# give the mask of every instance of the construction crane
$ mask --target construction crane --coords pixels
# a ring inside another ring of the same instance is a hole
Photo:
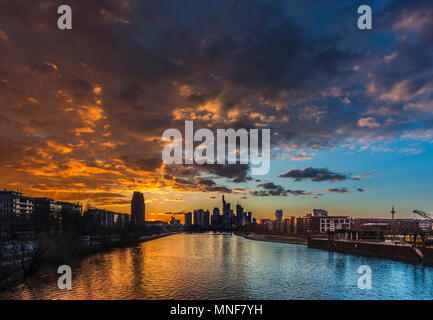
[[[433,222],[433,218],[432,215],[421,210],[413,210],[413,213],[417,214],[422,217],[432,222]]]
[[[432,215],[421,210],[413,210],[413,214],[414,213],[433,223],[433,219]],[[427,244],[428,240],[428,234],[431,234],[431,229],[430,232],[422,231],[421,234],[423,245],[424,246]]]

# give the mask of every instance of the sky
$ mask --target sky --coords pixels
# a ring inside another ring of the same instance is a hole
[[[221,206],[222,194],[234,205],[239,202],[258,219],[272,217],[276,209],[283,209],[284,216],[303,215],[321,207],[333,214],[367,217],[390,217],[391,205],[396,207],[396,217],[413,217],[412,209],[433,210],[433,39],[433,2],[418,0],[407,1],[247,0],[194,1],[72,0],[72,30],[59,30],[57,8],[66,1],[42,0],[2,0],[0,5],[0,187],[14,190],[21,189],[25,195],[48,197],[128,213],[133,190],[145,193],[147,220],[167,220],[173,215],[199,208],[210,209]],[[165,129],[183,128],[186,120],[193,120],[195,128],[271,129],[271,170],[266,176],[252,176],[249,164],[221,165],[164,165],[161,154],[166,143],[161,138]],[[357,8],[363,4],[371,5],[373,15],[372,30],[359,30]]]

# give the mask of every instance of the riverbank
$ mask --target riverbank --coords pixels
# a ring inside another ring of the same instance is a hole
[[[260,234],[252,233],[248,233],[234,232],[234,234],[243,237],[247,239],[261,241],[270,242],[287,243],[292,244],[307,245],[307,238],[301,237],[292,236],[280,235]]]
[[[151,235],[142,235],[134,239],[122,240],[92,246],[83,246],[78,249],[80,250],[75,250],[62,255],[52,255],[48,257],[37,257],[38,261],[29,261],[27,257],[25,265],[5,268],[0,269],[0,291],[3,291],[20,284],[23,283],[32,278],[33,274],[36,274],[36,271],[42,267],[64,264],[73,259],[83,258],[94,254],[115,249],[134,245],[140,243],[154,240],[176,234],[181,233],[181,231],[176,231],[174,232],[169,232]],[[27,268],[36,268],[30,273],[28,272]]]
[[[316,299],[325,300],[432,299],[433,293],[429,288],[429,279],[433,279],[433,268],[414,264],[366,257],[351,254],[345,255],[337,253],[330,254],[325,250],[310,249],[303,245],[272,244],[262,241],[252,241],[242,236],[214,233],[184,233],[154,241],[148,241],[138,245],[97,254],[68,262],[72,269],[72,290],[59,290],[57,283],[59,276],[54,266],[40,271],[41,276],[35,276],[33,281],[0,293],[0,300],[176,300],[287,300],[307,300]],[[360,265],[368,265],[373,271],[374,281],[372,290],[360,290],[357,285],[360,276],[358,270]]]
[[[424,263],[429,265],[433,264],[433,247],[414,247],[410,245],[395,245],[378,242],[355,241],[345,240],[339,240],[329,241],[328,239],[320,238],[310,238],[308,241],[308,247],[311,248],[339,252],[347,254],[351,254],[367,256],[379,258],[410,262],[413,263]]]

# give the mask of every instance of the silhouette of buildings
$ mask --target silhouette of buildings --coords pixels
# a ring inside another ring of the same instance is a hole
[[[59,201],[49,198],[33,198],[34,206],[34,220],[36,231],[40,232],[49,231],[54,231],[61,232],[65,230],[79,229],[80,220],[82,214],[82,206],[79,204]]]
[[[211,218],[211,225],[213,226],[217,226],[222,224],[222,215],[221,217],[219,208],[215,207],[213,210],[213,212]]]
[[[0,231],[1,235],[8,235],[16,231],[33,229],[34,223],[33,225],[34,202],[32,198],[23,196],[21,192],[9,191],[5,190],[0,192]]]
[[[136,225],[144,225],[145,221],[145,202],[143,194],[141,192],[135,191],[132,198],[131,203],[131,215],[132,223]]]
[[[34,203],[33,198],[27,197],[28,196],[23,196],[21,192],[9,191],[5,190],[0,192],[0,215],[7,216],[12,216],[12,215],[25,218],[25,217],[29,217],[33,214],[34,208]]]
[[[58,201],[48,198],[35,198],[23,196],[21,192],[4,190],[0,192],[0,235],[8,235],[20,231],[34,231],[38,232],[55,231],[60,232],[66,229],[78,228],[80,218],[82,213],[82,205]]]
[[[238,203],[236,207],[236,217],[235,224],[238,225],[245,225],[246,223],[246,214],[244,211],[243,207]]]
[[[180,220],[175,218],[176,217],[172,216],[169,224],[171,225],[169,226],[173,226],[177,228],[180,228],[181,226]]]
[[[192,213],[190,212],[184,214],[184,224],[187,228],[188,227],[192,226]]]
[[[225,229],[229,229],[233,227],[238,227],[253,223],[255,223],[255,219],[252,218],[252,213],[244,211],[244,208],[238,203],[236,206],[236,214],[234,213],[230,203],[226,201],[224,196],[222,196],[222,211],[217,207],[214,208],[211,216],[209,210],[198,209],[193,211],[192,218],[192,224],[188,221],[190,221],[185,214],[185,227],[189,227],[191,226],[203,228],[207,228],[212,227],[212,229],[216,229],[220,228]]]
[[[209,226],[210,212],[207,210],[199,209],[193,211],[193,224],[194,226],[198,226],[204,228],[208,228]]]
[[[255,218],[252,220],[252,212],[248,212],[246,216],[246,224],[256,223]]]
[[[281,210],[276,210],[275,213],[275,219],[278,221],[282,221],[283,213],[283,211]]]
[[[233,210],[231,210],[231,204],[225,201],[224,194],[222,197],[222,205],[223,217],[223,221],[224,225],[229,226],[232,224],[233,218]]]
[[[130,223],[131,217],[130,215],[121,213],[114,212],[103,209],[93,208],[88,208],[85,213],[84,216],[87,222],[92,222],[94,225],[107,227],[110,228],[122,228],[126,226]]]

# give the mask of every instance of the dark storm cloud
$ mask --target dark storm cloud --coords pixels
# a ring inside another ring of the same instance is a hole
[[[302,169],[298,170],[294,169],[289,170],[285,173],[280,175],[280,177],[289,178],[295,179],[295,181],[300,181],[304,180],[309,179],[316,182],[327,181],[342,181],[348,179],[346,175],[330,171],[329,169],[325,168],[316,168],[309,167]]]
[[[311,192],[307,192],[303,190],[295,190],[285,189],[281,185],[277,185],[272,182],[268,182],[268,183],[261,184],[256,187],[261,188],[265,189],[263,190],[258,190],[250,191],[250,194],[256,196],[264,197],[271,196],[286,196],[290,194],[294,196],[309,195],[313,194]]]
[[[200,177],[224,178],[227,182],[242,183],[250,181],[249,165],[165,166],[161,163],[161,133],[168,128],[182,128],[185,120],[194,120],[200,127],[221,128],[271,128],[272,146],[289,153],[288,159],[308,159],[315,150],[329,149],[341,143],[372,145],[377,141],[395,138],[414,128],[425,130],[433,124],[431,113],[432,35],[431,21],[432,3],[427,1],[393,1],[375,11],[375,32],[361,33],[356,29],[353,4],[343,4],[337,8],[333,2],[248,0],[190,1],[181,4],[177,1],[77,0],[70,4],[73,10],[73,30],[63,31],[57,29],[57,7],[64,3],[56,0],[40,0],[31,4],[26,0],[5,0],[0,2],[0,140],[2,147],[0,158],[0,174],[3,180],[19,183],[40,192],[48,192],[54,188],[72,189],[82,193],[87,189],[108,191],[135,188],[171,188],[195,192],[231,192],[229,187],[208,182],[198,183]],[[306,168],[284,174],[296,180],[343,181],[348,176],[325,169]],[[301,194],[302,189],[292,191],[277,187],[261,191],[278,194]],[[311,21],[317,7],[327,13],[318,21]],[[376,34],[390,34],[389,42],[378,39]],[[298,11],[300,3],[306,7],[306,13]]]
[[[261,188],[265,189],[263,190],[258,190],[250,191],[251,195],[263,197],[268,196],[287,196],[287,192],[281,185],[277,185],[272,182],[267,183],[261,184],[256,187]]]
[[[269,183],[264,183],[257,186],[257,187],[261,187],[265,189],[274,189],[281,188],[279,189],[283,188],[279,185],[277,185],[272,182],[267,182]]]
[[[291,194],[295,196],[308,195],[313,195],[311,194],[313,193],[302,190],[293,190],[287,189],[286,191]]]
[[[135,169],[147,171],[151,171],[156,169],[160,167],[162,163],[162,159],[160,157],[148,158],[142,158],[130,156],[124,156],[120,157],[124,162],[124,163],[130,167]]]
[[[236,183],[245,182],[252,179],[248,176],[249,164],[232,164],[216,165],[212,164],[210,165],[205,165],[199,166],[199,169],[204,169],[210,173],[215,174],[221,177],[232,179],[232,181]]]
[[[199,192],[222,193],[231,193],[234,191],[222,185],[217,185],[214,181],[210,179],[200,178],[195,178],[185,179],[177,178],[173,180],[173,186],[180,189],[184,191]]]
[[[232,182],[237,183],[245,182],[251,180],[251,176],[248,176],[249,166],[248,164],[233,164],[215,165],[211,164],[197,165],[170,165],[165,167],[166,172],[176,176],[183,177],[198,177],[204,174],[213,175],[224,178],[228,179]]]
[[[341,193],[339,194],[348,193],[353,193],[345,187],[341,187],[343,188],[329,188],[324,190],[325,192],[336,193]]]

